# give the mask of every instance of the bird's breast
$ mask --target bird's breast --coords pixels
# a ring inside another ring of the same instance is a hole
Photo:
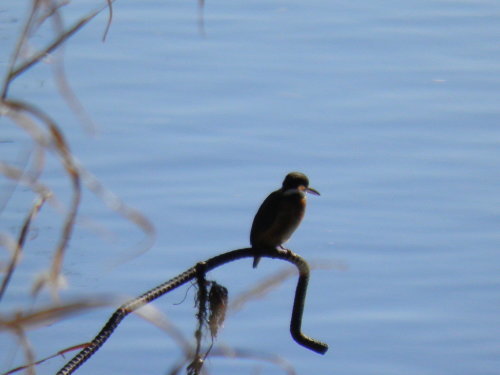
[[[279,191],[275,192],[268,197],[259,210],[254,220],[251,233],[251,240],[252,246],[273,247],[280,246],[288,240],[299,225],[304,215],[306,204],[305,194],[297,189],[283,193]]]
[[[306,205],[305,197],[296,195],[294,196],[288,196],[283,201],[278,215],[272,227],[270,228],[269,235],[275,238],[276,241],[282,244],[288,240],[299,225],[303,218]]]

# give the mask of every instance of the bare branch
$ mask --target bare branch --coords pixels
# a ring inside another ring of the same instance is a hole
[[[225,264],[239,259],[252,257],[256,255],[284,260],[294,264],[299,270],[299,278],[296,290],[290,326],[291,335],[297,343],[320,354],[324,354],[328,349],[328,345],[304,335],[301,331],[302,318],[309,277],[309,267],[304,259],[289,250],[244,248],[224,253],[199,263],[181,274],[134,299],[124,304],[117,309],[92,342],[72,359],[59,371],[56,375],[67,375],[71,374],[95,353],[107,340],[125,317],[130,313],[199,276],[200,268],[206,273]]]

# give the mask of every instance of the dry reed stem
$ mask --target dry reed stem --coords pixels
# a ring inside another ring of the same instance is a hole
[[[118,263],[123,263],[142,254],[151,248],[156,238],[156,233],[155,228],[152,222],[137,210],[127,205],[114,193],[101,184],[97,178],[82,166],[78,164],[78,169],[83,182],[88,189],[100,199],[109,208],[119,214],[126,219],[130,221],[140,228],[144,233],[146,237],[138,247],[138,250],[126,256],[124,260],[123,260]]]
[[[21,369],[25,369],[28,374],[35,374],[34,367],[38,364],[43,362],[47,359],[36,361],[34,351],[29,341],[26,336],[26,331],[34,329],[41,325],[45,326],[60,320],[71,315],[83,312],[87,310],[105,306],[110,304],[110,299],[102,299],[95,298],[93,299],[85,299],[60,305],[51,306],[30,312],[19,312],[12,314],[11,317],[0,315],[0,332],[7,331],[16,336],[23,350],[27,365],[25,365],[9,371],[4,374],[9,374]],[[78,345],[70,350],[82,349],[82,345]],[[66,349],[58,353],[62,353],[70,351]]]
[[[62,52],[62,47],[65,42],[105,8],[109,8],[109,16],[103,39],[107,36],[112,19],[112,4],[114,0],[106,0],[106,4],[82,17],[72,26],[64,30],[60,8],[69,3],[50,0],[33,0],[29,15],[20,34],[10,61],[6,77],[3,82],[0,104],[0,113],[9,115],[12,120],[26,130],[30,136],[42,147],[37,147],[34,168],[35,175],[40,176],[43,170],[45,149],[50,147],[58,153],[62,160],[62,164],[72,184],[72,196],[69,209],[64,220],[62,232],[53,259],[51,269],[35,288],[35,293],[46,285],[50,285],[53,296],[57,298],[57,284],[60,277],[64,254],[71,236],[81,198],[81,179],[68,146],[61,132],[56,124],[47,114],[30,104],[7,99],[8,89],[13,80],[39,62],[48,54],[57,50]],[[53,41],[37,51],[30,57],[21,62],[21,53],[30,38],[48,20],[52,20],[56,36]],[[55,65],[55,78],[62,95],[76,114],[87,124],[91,123],[82,106],[72,91],[66,79],[64,67],[61,63]],[[138,213],[120,204],[117,210],[138,225],[148,234],[148,238],[152,239],[154,231],[151,224]],[[25,114],[27,113],[41,124],[46,126],[48,133],[42,132],[38,125]],[[97,196],[105,190],[100,186],[96,191]],[[12,170],[5,172],[7,168],[4,164],[4,173],[12,172]],[[94,179],[91,184],[98,186]]]
[[[82,18],[64,31],[60,8],[69,3],[50,0],[33,0],[31,9],[22,31],[20,33],[1,87],[0,116],[7,116],[18,126],[25,131],[35,143],[33,162],[23,170],[0,161],[0,175],[31,188],[36,193],[35,202],[24,220],[16,240],[5,234],[0,234],[1,245],[11,250],[11,256],[6,266],[6,271],[0,284],[0,300],[8,288],[9,282],[17,265],[32,222],[45,201],[57,202],[49,188],[39,182],[45,168],[45,156],[48,150],[54,151],[59,157],[72,186],[70,204],[64,215],[61,232],[54,254],[51,267],[45,278],[35,288],[36,292],[48,284],[55,300],[58,298],[58,286],[65,252],[72,234],[81,198],[82,180],[80,171],[60,128],[50,116],[31,104],[9,99],[8,94],[9,87],[15,79],[41,61],[47,55],[56,51],[62,52],[62,47],[65,42],[105,8],[109,8],[109,17],[103,37],[105,39],[112,21],[112,4],[114,0],[106,0],[106,4]],[[8,318],[0,314],[0,331],[7,330],[14,334],[21,344],[28,365],[21,367],[29,374],[34,374],[34,353],[24,331],[39,323],[46,323],[47,319],[60,320],[66,315],[76,313],[92,307],[102,306],[103,302],[87,301],[54,306],[31,313],[21,311]],[[151,241],[154,237],[154,229],[151,223],[138,212],[128,207],[90,175],[86,174],[91,190],[107,204],[144,230]],[[68,83],[61,58],[54,65],[54,76],[61,95],[85,125],[92,123]],[[30,39],[48,19],[53,23],[55,34],[54,40],[28,58],[21,60],[21,55]]]
[[[0,172],[3,176],[12,180],[21,185],[27,186],[41,198],[48,200],[52,199],[52,193],[50,189],[45,185],[41,183],[30,175],[26,173],[22,170],[18,168],[9,165],[5,163],[0,161]]]
[[[286,374],[291,375],[296,375],[296,372],[292,365],[282,357],[277,355],[264,353],[248,350],[235,349],[227,346],[222,346],[220,345],[211,352],[211,357],[238,358],[239,359],[251,359],[251,360],[269,363],[275,365],[283,370]]]
[[[46,199],[44,196],[41,196],[36,199],[25,220],[23,224],[16,243],[15,249],[10,261],[7,266],[4,276],[0,285],[0,302],[4,294],[18,262],[20,258],[21,254],[27,235],[29,231],[30,225]]]
[[[288,279],[289,279],[297,274],[296,268],[288,267],[287,268],[272,274],[268,277],[263,279],[258,282],[250,289],[241,293],[234,298],[229,307],[229,310],[233,312],[241,310],[244,306],[244,305],[250,301],[263,298],[270,292],[282,284]],[[346,266],[340,262],[333,262],[329,260],[325,260],[320,262],[311,262],[311,270],[321,269],[322,270],[329,270],[334,269],[342,271],[346,269]]]
[[[19,58],[21,50],[28,39],[36,20],[36,15],[40,8],[44,0],[35,0],[33,4],[32,10],[18,41],[10,63],[8,73],[4,81],[1,98],[6,100],[8,92],[8,89],[13,80],[21,74],[26,71],[34,65],[38,63],[48,54],[54,51],[64,43],[64,42],[78,31],[103,10],[109,6],[107,5],[115,0],[108,0],[107,4],[103,6],[83,17],[72,26],[65,30],[60,32],[55,39],[44,48],[35,53],[31,58],[16,66],[17,61]],[[57,7],[54,7],[54,14],[57,18],[58,12]]]
[[[55,81],[63,99],[64,99],[73,112],[87,131],[90,134],[95,135],[97,127],[96,125],[76,95],[73,91],[66,77],[64,63],[63,65],[62,61],[56,60],[54,64],[53,64]]]
[[[35,362],[35,356],[33,348],[31,344],[26,336],[25,331],[21,326],[18,326],[13,330],[20,344],[23,349],[25,358],[27,363],[31,364]],[[26,368],[27,375],[35,375],[35,370],[34,365],[28,365]]]
[[[58,356],[63,356],[67,353],[76,350],[80,350],[86,347],[90,343],[82,343],[84,344],[80,344],[70,347],[66,348],[57,352],[57,353],[51,355],[43,358],[34,362],[31,362],[25,365],[19,366],[1,374],[0,375],[10,375],[16,372],[24,370],[31,366],[33,366],[34,367],[47,361]]]
[[[108,14],[108,22],[107,22],[105,30],[103,34],[102,40],[104,43],[106,39],[112,22],[113,16],[113,11],[112,4],[114,0],[106,0],[107,4],[107,7],[109,11]]]
[[[148,304],[133,312],[134,313],[168,334],[177,344],[182,350],[185,356],[188,358],[191,356],[194,351],[194,349],[190,341],[183,335],[182,331],[177,328],[166,316],[166,315],[151,304]]]
[[[39,326],[53,323],[71,315],[83,312],[87,310],[111,305],[115,303],[117,299],[101,297],[101,298],[82,299],[61,304],[56,304],[28,312],[21,311],[8,316],[0,315],[0,331],[14,331],[20,328],[24,330],[33,329]]]
[[[58,300],[58,292],[64,254],[69,242],[74,226],[76,216],[81,198],[81,185],[80,176],[74,162],[68,145],[62,133],[55,122],[49,115],[32,105],[24,102],[9,100],[4,100],[3,104],[14,111],[21,112],[26,112],[47,128],[49,136],[50,146],[59,156],[72,185],[72,195],[69,210],[64,220],[61,234],[54,255],[51,268],[44,278],[40,279],[38,285],[35,286],[34,293],[38,293],[43,287],[48,286],[55,300]]]
[[[113,193],[103,186],[96,177],[82,167],[73,157],[61,132],[53,120],[41,111],[26,103],[7,100],[2,103],[3,112],[25,131],[40,145],[38,153],[39,158],[35,158],[35,165],[34,172],[28,173],[0,162],[0,173],[18,182],[29,186],[36,192],[44,196],[52,195],[49,189],[36,181],[31,175],[40,176],[43,171],[45,150],[51,148],[58,153],[60,157],[73,186],[73,197],[70,208],[67,212],[62,236],[56,252],[51,272],[35,287],[36,292],[47,283],[53,286],[52,291],[56,293],[65,248],[69,240],[72,228],[74,224],[81,193],[81,182],[110,208],[138,226],[147,235],[144,243],[140,245],[140,250],[127,258],[141,254],[151,247],[155,239],[155,229],[151,222],[138,211],[128,206]],[[48,132],[41,129],[38,123],[44,124]],[[28,114],[36,118],[38,122],[34,121]],[[51,202],[58,202],[53,198]]]

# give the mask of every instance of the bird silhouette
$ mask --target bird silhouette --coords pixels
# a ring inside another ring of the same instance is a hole
[[[308,178],[305,174],[298,172],[290,172],[285,178],[281,188],[273,192],[263,201],[254,218],[250,234],[250,241],[252,248],[259,249],[270,249],[283,248],[282,245],[287,242],[302,220],[305,212],[306,204],[306,193],[311,193],[317,195],[321,195],[318,191],[310,187]],[[260,260],[261,256],[255,256],[253,263],[253,268],[256,268]]]

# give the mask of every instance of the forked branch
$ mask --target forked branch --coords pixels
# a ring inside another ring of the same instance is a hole
[[[328,349],[327,344],[308,337],[301,332],[302,318],[310,272],[307,262],[301,257],[289,250],[265,249],[244,248],[224,253],[199,263],[181,274],[134,299],[127,302],[117,309],[95,338],[60,370],[57,375],[70,375],[98,350],[112,334],[122,320],[130,313],[174,289],[196,278],[201,267],[207,272],[225,264],[243,258],[258,256],[285,260],[295,265],[299,271],[299,277],[295,295],[290,327],[292,338],[299,344],[320,354],[324,354]]]

